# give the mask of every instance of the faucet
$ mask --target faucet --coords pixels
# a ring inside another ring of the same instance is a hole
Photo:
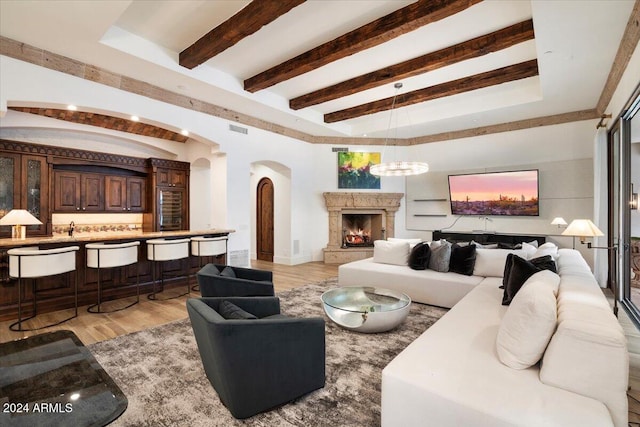
[[[71,238],[73,235],[74,230],[75,228],[75,224],[72,220],[69,226],[68,234]]]

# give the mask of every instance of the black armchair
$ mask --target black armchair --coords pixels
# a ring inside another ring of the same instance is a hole
[[[207,377],[223,403],[235,418],[246,418],[283,404],[324,386],[325,382],[325,326],[323,318],[292,318],[280,314],[280,306],[278,297],[233,297],[229,298],[200,298],[187,300],[187,308],[198,347]],[[254,320],[226,320],[218,312],[221,301],[227,301],[258,318]]]
[[[274,296],[273,277],[273,273],[269,271],[231,266],[214,264],[207,264],[196,274],[198,283],[202,297],[252,296]]]

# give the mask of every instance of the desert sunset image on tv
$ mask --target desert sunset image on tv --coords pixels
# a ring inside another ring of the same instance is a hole
[[[521,216],[539,216],[538,189],[538,170],[527,170],[525,171],[501,172],[459,175],[449,175],[449,185],[452,215],[498,215]]]

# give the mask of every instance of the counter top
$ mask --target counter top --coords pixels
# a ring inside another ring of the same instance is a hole
[[[77,235],[72,237],[66,236],[36,237],[31,237],[24,239],[18,239],[8,238],[0,239],[0,247],[13,247],[30,246],[44,244],[69,243],[69,244],[116,240],[139,239],[147,240],[155,238],[178,237],[183,236],[187,237],[203,235],[220,234],[227,234],[232,233],[236,230],[230,229],[210,229],[208,230],[189,230],[156,232],[141,232],[143,231],[119,232],[89,233]]]

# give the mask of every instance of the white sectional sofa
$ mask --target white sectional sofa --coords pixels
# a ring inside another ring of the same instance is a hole
[[[453,273],[440,273],[428,270],[416,271],[405,266],[374,263],[372,259],[346,264],[339,268],[339,285],[365,285],[392,288],[405,292],[415,301],[447,307],[452,309],[406,348],[382,372],[382,426],[493,427],[507,426],[556,427],[582,427],[627,426],[627,412],[628,356],[624,334],[587,264],[578,251],[561,248],[557,260],[559,279],[556,298],[557,322],[541,361],[526,369],[515,369],[502,363],[496,349],[496,342],[502,319],[512,306],[501,306],[503,292],[500,277],[465,276]]]

